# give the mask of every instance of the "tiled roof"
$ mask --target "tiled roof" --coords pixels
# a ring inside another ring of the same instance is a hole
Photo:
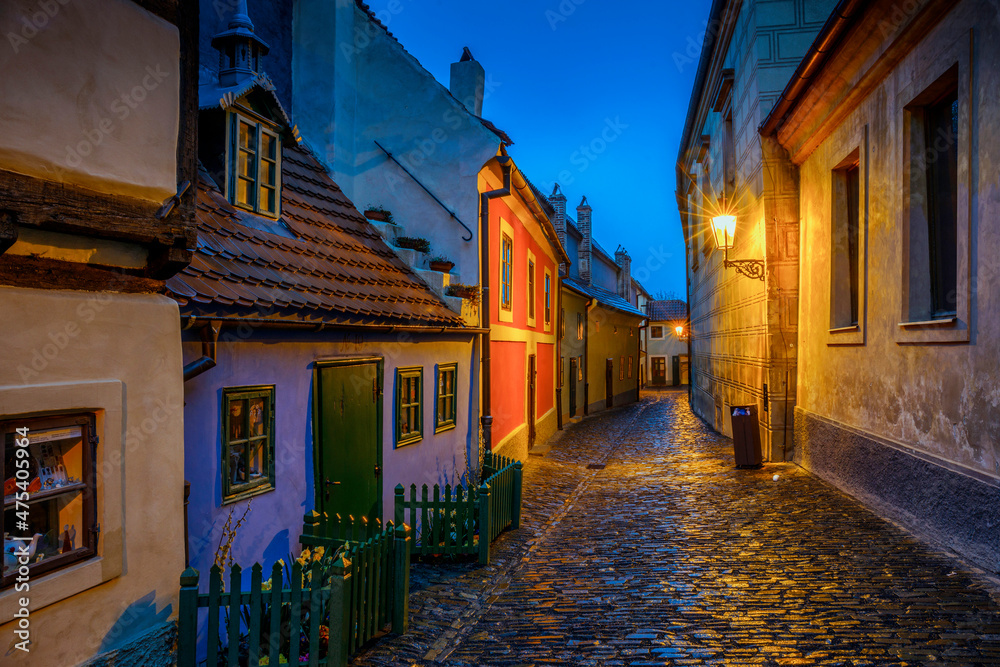
[[[571,278],[564,277],[560,279],[562,283],[581,294],[595,298],[600,304],[639,317],[644,318],[647,316],[642,311],[628,301],[617,294],[596,286],[587,284]]]
[[[687,305],[684,301],[673,299],[668,300],[656,300],[648,302],[649,318],[650,321],[670,321],[685,320],[687,317]]]
[[[216,81],[199,85],[198,95],[199,99],[199,109],[219,108],[227,109],[237,100],[244,96],[252,90],[257,89],[270,94],[272,104],[286,125],[290,127],[293,125],[286,111],[281,104],[276,94],[274,84],[266,73],[261,72],[240,82],[234,86],[222,87]]]
[[[182,314],[212,317],[251,315],[277,321],[358,325],[414,325],[460,327],[463,319],[453,312],[392,251],[327,174],[315,157],[301,146],[287,141],[282,149],[282,215],[279,221],[258,217],[231,206],[206,172],[200,173],[197,196],[198,245],[190,265],[167,282],[169,294],[180,303]]]

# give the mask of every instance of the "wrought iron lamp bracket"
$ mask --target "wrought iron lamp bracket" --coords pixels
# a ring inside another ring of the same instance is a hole
[[[724,261],[724,268],[735,268],[737,272],[749,278],[763,281],[765,277],[765,264],[764,260],[753,260],[749,259],[737,260],[729,260],[728,257]]]

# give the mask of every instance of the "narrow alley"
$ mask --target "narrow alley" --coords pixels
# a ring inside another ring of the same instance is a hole
[[[791,464],[769,464],[759,471],[734,469],[730,441],[713,433],[689,410],[686,391],[646,393],[640,403],[595,417],[569,428],[542,457],[532,456],[526,470],[523,526],[500,537],[488,568],[462,562],[414,566],[411,594],[411,632],[403,637],[387,637],[354,660],[356,665],[425,664],[474,665],[584,664],[631,665],[744,664],[789,665],[1000,664],[1000,596],[994,582],[882,520],[851,498]]]

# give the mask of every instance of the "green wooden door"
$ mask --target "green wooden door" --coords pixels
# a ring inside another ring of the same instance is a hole
[[[370,521],[381,517],[382,479],[381,473],[382,407],[382,361],[375,359],[318,362],[316,366],[315,399],[315,467],[315,507],[329,516],[339,514],[342,518],[367,516]]]

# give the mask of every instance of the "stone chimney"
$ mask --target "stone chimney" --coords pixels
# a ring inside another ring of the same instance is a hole
[[[479,62],[475,60],[468,47],[464,47],[463,54],[459,62],[451,64],[450,75],[450,92],[457,99],[472,113],[477,117],[482,115],[485,84],[485,71]]]
[[[548,198],[549,203],[553,208],[555,212],[552,221],[557,233],[558,238],[563,247],[566,248],[566,208],[567,198],[562,194],[558,183],[556,183],[552,193]]]
[[[577,224],[583,238],[579,246],[579,259],[578,270],[581,281],[587,284],[591,284],[592,227],[592,210],[585,196],[577,208]]]
[[[615,253],[615,260],[620,269],[618,273],[617,286],[618,295],[632,303],[631,258],[623,246],[619,246]]]

